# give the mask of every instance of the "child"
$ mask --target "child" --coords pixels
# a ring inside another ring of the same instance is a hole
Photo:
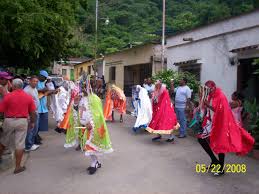
[[[237,92],[234,92],[231,97],[232,99],[233,100],[229,103],[232,110],[232,112],[236,121],[241,127],[243,126],[242,117],[242,113],[243,107],[241,99],[241,95]]]

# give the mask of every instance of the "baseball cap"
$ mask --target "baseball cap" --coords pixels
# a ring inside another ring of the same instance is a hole
[[[40,75],[46,77],[44,78],[48,78],[49,75],[48,75],[47,71],[43,70],[41,70],[40,73]]]
[[[3,78],[9,80],[13,78],[9,73],[5,72],[0,72],[0,78]]]

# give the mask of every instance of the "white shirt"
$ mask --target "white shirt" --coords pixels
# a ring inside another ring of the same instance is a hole
[[[59,86],[59,90],[60,90],[58,94],[57,93],[58,102],[63,111],[66,112],[68,104],[69,104],[69,97],[68,92],[64,89],[65,88],[61,86],[60,88]]]
[[[80,123],[81,125],[86,126],[86,124],[91,123],[91,113],[89,109],[88,102],[88,101],[87,97],[82,97],[79,103],[79,109]]]
[[[33,88],[29,85],[25,87],[24,90],[25,92],[31,96],[32,96],[33,99],[36,107],[38,108],[40,103],[38,95],[38,90],[35,88]]]
[[[55,88],[53,82],[47,82],[46,85],[48,90],[55,90]]]
[[[190,88],[186,85],[184,86],[180,86],[175,89],[176,94],[175,99],[175,107],[178,108],[186,108],[186,103],[188,98],[189,100],[191,97],[191,92]]]

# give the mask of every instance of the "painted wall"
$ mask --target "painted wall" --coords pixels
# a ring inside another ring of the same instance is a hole
[[[175,63],[195,59],[200,59],[197,61],[201,63],[201,82],[204,83],[208,80],[214,80],[219,87],[221,87],[228,97],[237,89],[237,65],[232,66],[230,63],[230,57],[236,56],[240,58],[246,58],[258,56],[259,58],[259,50],[255,50],[251,52],[239,53],[238,55],[230,52],[230,50],[258,44],[259,46],[259,11],[256,11],[249,14],[238,17],[217,23],[172,37],[167,40],[167,49],[166,53],[168,61],[168,67],[177,70],[177,67],[173,65]],[[184,42],[182,38],[193,38],[194,41],[190,42]]]
[[[140,64],[152,63],[151,58],[152,56],[157,58],[161,57],[161,49],[160,45],[148,44],[147,45],[137,46],[130,49],[123,50],[112,54],[106,55],[104,59],[105,67],[105,80],[108,82],[110,79],[110,68],[112,67],[116,67],[116,77],[115,84],[119,86],[120,88],[124,88],[124,66],[128,66]],[[161,64],[157,62],[153,64],[156,66],[162,65]],[[154,70],[158,70],[162,68],[157,67],[155,68],[152,69]]]
[[[83,67],[83,71],[88,72],[88,67],[93,65],[93,61],[86,61],[88,62],[84,62],[80,64],[75,65],[74,68],[75,76],[75,80],[78,80],[80,76],[81,67],[82,69]],[[91,70],[91,75],[95,74],[94,73],[92,67]]]

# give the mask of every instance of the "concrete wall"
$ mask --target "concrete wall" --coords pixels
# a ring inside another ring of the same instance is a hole
[[[70,65],[64,65],[56,63],[55,62],[52,70],[52,73],[55,74],[68,77],[70,79],[71,79],[70,74],[71,76],[71,71],[72,69],[73,71],[74,67]],[[62,70],[65,69],[66,71],[66,75],[62,75]]]
[[[61,75],[64,76],[69,77],[67,78],[72,79],[71,76],[71,70],[74,70],[74,67],[72,66],[62,66],[61,71]],[[62,75],[62,70],[65,69],[66,71],[66,75]]]
[[[201,82],[203,83],[208,80],[214,80],[218,86],[222,88],[228,97],[237,89],[237,65],[231,66],[230,61],[230,57],[236,56],[240,58],[259,57],[259,50],[255,50],[250,52],[245,52],[237,54],[229,52],[233,49],[259,44],[259,11],[256,11],[249,14],[224,21],[201,28],[172,37],[167,40],[167,49],[168,67],[177,70],[177,67],[173,65],[175,63],[195,59],[200,59],[201,67]],[[193,38],[194,41],[185,43],[182,38]]]
[[[62,69],[61,65],[56,62],[54,62],[52,72],[52,74],[56,74],[61,75],[61,67]]]

